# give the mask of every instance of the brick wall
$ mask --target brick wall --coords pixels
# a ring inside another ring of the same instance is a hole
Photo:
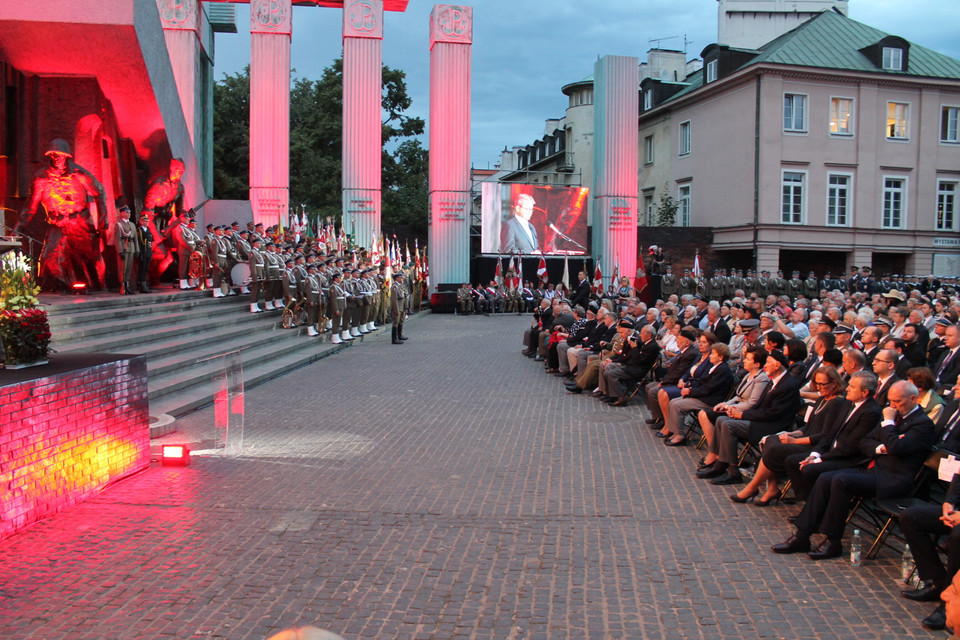
[[[91,364],[90,358],[63,355],[54,357],[51,365],[15,372],[3,372],[0,389],[0,540],[69,506],[89,498],[111,483],[149,466],[150,459],[146,364],[145,356],[114,356],[109,361]],[[35,375],[44,376],[44,370],[52,372],[45,377],[28,377],[27,372],[37,371]]]

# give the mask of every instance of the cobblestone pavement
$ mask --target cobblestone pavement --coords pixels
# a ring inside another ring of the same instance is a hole
[[[841,560],[814,563],[804,556],[774,556],[767,548],[789,535],[786,519],[797,507],[756,508],[729,502],[730,489],[694,479],[695,450],[666,448],[642,426],[639,407],[615,408],[563,391],[560,381],[518,352],[526,318],[419,315],[408,324],[406,345],[393,347],[385,334],[247,392],[244,453],[240,458],[197,457],[187,469],[154,467],[0,544],[0,637],[6,640],[168,638],[262,639],[288,625],[314,624],[354,638],[637,638],[652,639],[787,638],[946,638],[922,629],[918,621],[934,607],[899,598],[899,554],[888,548],[858,569]],[[167,440],[209,441],[213,436],[214,409],[204,409],[181,420],[182,433]]]

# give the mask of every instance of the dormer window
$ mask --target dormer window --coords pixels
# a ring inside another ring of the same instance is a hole
[[[882,52],[882,68],[886,70],[897,71],[903,71],[903,51],[901,48],[893,47],[883,47]]]
[[[718,76],[718,61],[715,59],[707,62],[706,67],[706,83],[708,83],[716,81]]]
[[[654,93],[652,89],[648,89],[643,92],[643,107],[644,111],[652,109],[654,105]]]

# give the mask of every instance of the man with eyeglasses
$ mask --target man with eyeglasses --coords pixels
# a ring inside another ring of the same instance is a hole
[[[878,388],[875,396],[879,404],[883,407],[887,405],[887,398],[890,387],[899,380],[895,372],[898,360],[898,353],[894,350],[886,349],[879,352],[873,360],[872,368],[878,379]]]

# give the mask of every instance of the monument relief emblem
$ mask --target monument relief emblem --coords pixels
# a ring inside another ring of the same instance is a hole
[[[194,15],[196,0],[159,0],[159,9],[161,18],[166,26],[177,26],[185,24]]]
[[[470,32],[470,16],[459,7],[453,6],[448,6],[439,13],[437,20],[437,24],[440,31],[447,37],[451,39],[459,38]]]
[[[260,28],[272,30],[281,28],[287,24],[288,20],[287,10],[284,4],[281,0],[253,0],[254,10],[253,14]]]
[[[366,0],[354,0],[346,10],[348,23],[357,33],[370,33],[377,29],[378,25],[378,17],[376,8],[373,2]]]

